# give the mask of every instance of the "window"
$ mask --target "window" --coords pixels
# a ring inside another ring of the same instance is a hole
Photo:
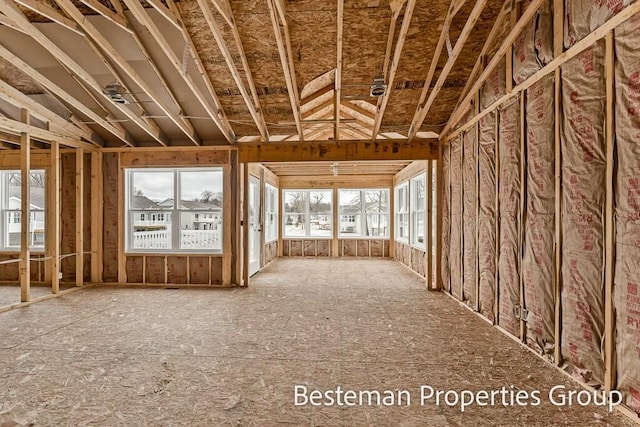
[[[11,250],[19,250],[21,243],[21,228],[22,224],[21,205],[21,185],[22,179],[20,170],[0,171],[0,207],[2,218],[0,228],[2,235],[1,243],[2,249]],[[45,175],[44,170],[30,170],[30,198],[29,233],[28,237],[29,247],[36,251],[45,249]]]
[[[266,184],[265,201],[265,241],[270,242],[278,239],[278,221],[277,219],[278,213],[278,190],[273,186],[269,184]]]
[[[284,233],[284,237],[313,237],[328,238],[332,237],[332,190],[283,190]]]
[[[383,238],[388,236],[389,218],[388,207],[389,209],[389,191],[385,189],[350,190],[342,189],[338,192],[339,206],[339,215],[340,219],[339,232],[339,237],[378,237]]]
[[[411,180],[411,244],[421,248],[426,249],[426,225],[425,221],[426,201],[426,193],[425,189],[426,183],[426,174],[421,174]]]
[[[409,208],[408,185],[408,181],[395,188],[395,238],[396,240],[408,243],[409,239]]]
[[[153,169],[127,169],[127,250],[131,252],[139,251],[150,252],[222,252],[223,204],[222,192],[223,176],[222,168],[155,168]]]

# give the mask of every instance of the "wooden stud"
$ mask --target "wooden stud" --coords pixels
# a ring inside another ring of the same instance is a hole
[[[507,48],[505,56],[506,62],[506,91],[510,93],[513,89],[513,44],[510,44]],[[510,23],[510,28],[514,28],[517,24],[520,15],[521,9],[521,2],[519,1],[511,0]]]
[[[31,224],[30,199],[30,148],[30,135],[27,133],[20,133],[21,173],[21,242],[19,272],[21,293],[21,302],[30,302],[30,258],[31,254],[30,249],[31,242],[29,240]],[[25,109],[21,109],[21,116],[22,122],[28,125],[30,121],[29,111]]]
[[[605,214],[605,327],[604,331],[605,351],[605,391],[614,390],[616,384],[615,339],[614,285],[615,242],[614,221],[614,176],[615,160],[614,156],[615,142],[615,123],[614,119],[615,109],[615,82],[614,78],[615,66],[614,33],[610,31],[605,38],[606,43],[605,60],[606,86],[606,191]]]
[[[165,254],[164,259],[164,283],[167,284],[168,284],[168,258]]]
[[[332,228],[331,253],[333,257],[337,257],[339,253],[338,247],[339,243],[339,200],[338,193],[337,189],[332,189]]]
[[[223,168],[223,217],[227,219],[223,223],[223,244],[222,283],[223,286],[230,286],[232,279],[232,265],[233,261],[232,240],[232,209],[234,197],[239,198],[237,192],[232,194],[232,187],[231,166],[226,164]],[[239,215],[239,211],[236,211],[236,215]],[[238,244],[238,248],[242,247]],[[236,234],[237,238],[240,236]]]
[[[102,153],[91,153],[91,253],[91,279],[92,283],[98,283],[102,281],[103,255],[102,251],[103,221],[103,188]]]
[[[126,246],[126,236],[127,232],[125,228],[125,214],[126,216],[125,207],[125,177],[121,162],[121,154],[118,154],[117,164],[118,170],[118,194],[117,198],[118,210],[118,252],[117,256],[118,268],[118,283],[127,283],[125,248]]]
[[[524,235],[526,214],[525,197],[526,186],[525,185],[526,178],[525,171],[525,157],[526,145],[525,100],[526,92],[522,91],[520,98],[520,109],[519,113],[520,131],[520,190],[519,213],[518,233],[519,241],[519,276],[520,302],[521,314],[525,307],[526,302],[525,300],[523,268],[524,243],[525,239]],[[521,318],[519,328],[519,335],[522,342],[526,341],[526,324],[525,320]]]
[[[147,258],[144,254],[142,257],[143,259],[142,280],[143,284],[146,283],[146,272]]]
[[[243,225],[242,230],[243,264],[243,286],[249,286],[250,272],[250,235],[251,229],[249,217],[250,203],[250,182],[249,165],[244,162],[242,166],[243,170],[243,204],[242,211]]]
[[[432,226],[433,221],[432,214],[433,214],[432,209],[433,204],[432,199],[433,172],[434,162],[430,160],[426,162],[427,166],[425,176],[426,184],[426,217],[425,221],[427,222],[426,227],[426,270],[425,274],[426,280],[426,287],[430,290],[434,289],[433,282],[433,260],[432,245],[433,247]]]
[[[499,126],[499,114],[495,114],[495,119],[495,175],[495,210],[496,214],[495,229],[495,258],[494,287],[494,323],[496,326],[499,322],[500,283],[499,267],[500,249],[500,200],[499,196],[500,186],[500,149]]]
[[[265,216],[266,208],[265,204],[266,200],[266,191],[265,172],[265,168],[261,166],[260,169],[259,183],[260,199],[260,207],[258,215],[258,221],[260,233],[260,267],[266,266],[265,257],[265,245],[266,241],[265,234]]]
[[[554,257],[554,298],[555,302],[554,311],[555,322],[554,327],[554,360],[556,365],[560,366],[562,362],[561,344],[562,332],[562,304],[561,300],[562,282],[562,199],[562,179],[561,120],[562,114],[561,95],[561,70],[558,66],[555,70],[554,87],[554,107],[555,121],[554,125],[555,155],[554,167],[555,171],[555,214]],[[564,21],[564,0],[554,0],[553,4],[554,16],[554,57],[559,58],[563,51]]]
[[[388,212],[389,218],[388,224],[389,222],[389,258],[395,259],[396,254],[395,253],[395,188],[392,181],[389,190],[389,208]],[[384,242],[383,244],[383,256],[384,254]]]
[[[284,252],[284,248],[283,246],[284,242],[282,237],[283,235],[283,224],[284,220],[283,211],[283,204],[284,202],[283,197],[283,193],[282,188],[278,185],[278,214],[277,218],[278,222],[278,239],[277,256],[282,257]]]
[[[81,148],[76,151],[75,174],[75,249],[76,253],[75,260],[76,269],[75,276],[75,280],[76,286],[83,286],[84,278],[84,234],[83,230],[84,226],[84,179],[84,152]]]
[[[48,179],[48,199],[49,201],[46,226],[47,228],[47,238],[48,256],[51,258],[48,265],[50,270],[48,275],[51,281],[52,294],[59,294],[60,252],[60,219],[61,215],[60,192],[60,156],[59,143],[55,141],[50,144],[50,161]]]

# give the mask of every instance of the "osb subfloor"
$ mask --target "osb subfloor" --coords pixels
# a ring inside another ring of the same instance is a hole
[[[621,416],[590,407],[556,408],[543,395],[554,385],[565,384],[573,390],[579,387],[443,294],[426,292],[421,279],[399,264],[390,260],[278,259],[253,278],[250,289],[220,290],[194,289],[190,290],[91,288],[0,314],[0,426],[25,425],[195,425],[212,426],[325,425],[453,426],[482,425],[591,425],[598,422],[614,425],[633,425]],[[542,406],[534,408],[475,407],[461,413],[457,408],[418,405],[418,389],[423,384],[447,390],[492,390],[511,385],[524,390],[542,390]],[[412,390],[412,406],[375,408],[297,407],[293,406],[293,385],[324,390],[340,386],[347,389]]]
[[[21,297],[20,284],[0,284],[0,308],[20,303]],[[51,286],[37,285],[31,284],[30,293],[31,300],[51,294]],[[73,285],[60,284],[60,290],[68,289],[73,287]]]

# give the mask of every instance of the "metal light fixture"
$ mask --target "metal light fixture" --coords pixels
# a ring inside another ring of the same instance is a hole
[[[387,86],[384,81],[384,78],[380,77],[376,77],[378,78],[374,78],[373,83],[371,86],[370,92],[370,96],[373,97],[378,97],[383,96],[386,92]]]
[[[123,104],[129,104],[129,102],[124,96],[126,92],[124,89],[124,87],[117,82],[114,82],[107,84],[103,90],[103,93],[109,97],[114,103]]]

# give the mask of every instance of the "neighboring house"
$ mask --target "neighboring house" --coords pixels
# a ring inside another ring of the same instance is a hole
[[[134,231],[151,231],[168,229],[172,221],[172,213],[165,210],[173,207],[174,203],[173,199],[169,198],[159,202],[155,202],[143,195],[135,195],[132,200],[133,204],[131,210],[135,211],[133,225]],[[222,204],[220,200],[215,199],[210,203],[181,200],[179,208],[181,211],[182,223],[186,229],[195,230],[216,230],[221,223],[221,214]]]
[[[43,247],[45,239],[45,189],[38,187],[30,187],[30,207],[31,215],[29,239],[31,247]],[[9,247],[20,247],[21,225],[21,186],[9,185],[7,217],[5,221],[6,227],[5,232],[7,233],[5,241]]]

